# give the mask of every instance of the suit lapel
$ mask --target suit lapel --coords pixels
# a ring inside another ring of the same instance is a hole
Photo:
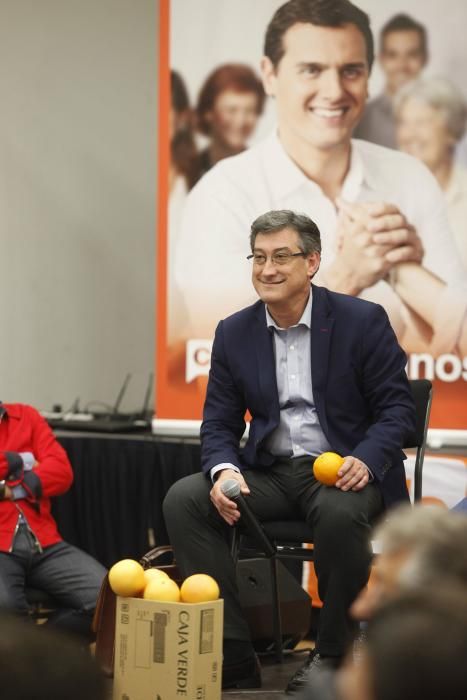
[[[325,401],[325,393],[327,378],[331,339],[334,322],[326,292],[323,288],[313,286],[312,316],[311,323],[311,369],[313,392],[316,407],[321,426],[326,434],[328,433]]]
[[[269,407],[269,416],[278,420],[279,414],[279,405],[275,363],[273,347],[273,338],[271,333],[267,326],[264,304],[261,303],[258,307],[255,314],[255,322],[253,327],[254,337],[254,344],[256,355],[256,363],[258,374],[259,386],[265,405]]]

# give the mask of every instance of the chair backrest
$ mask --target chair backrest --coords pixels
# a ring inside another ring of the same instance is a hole
[[[404,447],[419,447],[423,446],[426,440],[432,397],[432,384],[428,379],[409,380],[416,409],[416,423],[415,430],[411,432],[404,443]]]
[[[432,384],[428,379],[409,380],[416,409],[416,424],[415,429],[407,438],[404,444],[405,448],[417,447],[414,475],[414,501],[420,501],[422,494],[422,472],[430,413],[432,398]]]

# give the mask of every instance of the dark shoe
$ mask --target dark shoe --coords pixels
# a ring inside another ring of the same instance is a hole
[[[289,682],[285,690],[286,694],[291,695],[303,689],[309,684],[313,682],[313,676],[319,674],[323,671],[332,670],[336,669],[340,661],[340,657],[322,657],[319,653],[312,651],[304,665],[300,668],[296,672]]]
[[[250,688],[261,688],[261,669],[256,655],[241,662],[230,664],[224,664],[222,670],[222,689],[235,688],[241,689]]]

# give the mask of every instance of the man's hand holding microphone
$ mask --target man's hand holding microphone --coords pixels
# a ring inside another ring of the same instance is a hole
[[[227,469],[222,471],[211,491],[211,499],[220,514],[229,525],[236,525],[241,518],[242,525],[246,533],[255,539],[257,545],[269,556],[273,556],[276,550],[268,538],[256,517],[250,508],[244,496],[251,493],[242,475],[234,470]]]
[[[250,491],[241,473],[233,469],[223,469],[219,474],[210,492],[210,499],[223,519],[231,526],[236,524],[240,517],[240,512],[238,508],[237,503],[227,496],[226,496],[222,487],[224,482],[234,480],[238,482],[241,495],[249,495]]]

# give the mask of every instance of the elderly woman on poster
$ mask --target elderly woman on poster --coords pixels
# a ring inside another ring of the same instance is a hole
[[[429,78],[413,82],[401,90],[396,102],[397,136],[400,149],[420,159],[432,172],[445,195],[449,222],[464,266],[467,270],[467,169],[455,162],[455,153],[457,145],[465,135],[467,115],[467,102],[459,88],[446,78]]]

